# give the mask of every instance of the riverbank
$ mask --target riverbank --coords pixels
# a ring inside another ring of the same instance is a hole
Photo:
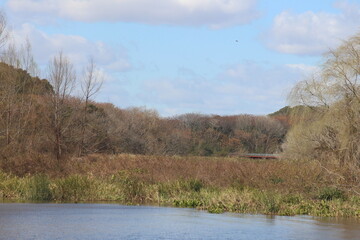
[[[134,155],[93,155],[88,157],[73,159],[64,164],[60,171],[34,173],[17,176],[10,173],[0,172],[0,198],[4,199],[38,201],[72,202],[89,201],[114,201],[127,204],[148,204],[198,208],[214,213],[230,212],[287,215],[302,215],[344,217],[360,217],[360,197],[356,194],[357,190],[353,177],[338,169],[336,175],[330,170],[332,166],[325,167],[315,162],[292,162],[284,160],[250,160],[234,158],[176,157],[139,156]]]

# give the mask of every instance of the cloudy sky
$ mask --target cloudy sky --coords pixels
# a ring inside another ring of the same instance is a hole
[[[273,112],[286,105],[287,94],[293,85],[313,72],[322,60],[322,54],[338,45],[342,40],[360,31],[360,0],[216,0],[0,0],[0,7],[6,15],[9,25],[13,32],[13,40],[19,42],[29,39],[37,62],[42,68],[42,77],[46,77],[46,65],[52,57],[61,51],[68,56],[77,67],[79,76],[82,68],[89,58],[93,57],[105,79],[101,92],[97,95],[95,101],[110,102],[121,108],[134,107],[144,107],[157,110],[161,116],[171,116],[188,112],[228,115],[245,113],[256,114],[267,114]]]

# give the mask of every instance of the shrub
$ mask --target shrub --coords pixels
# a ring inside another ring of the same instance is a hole
[[[134,177],[130,177],[132,178],[127,178],[123,183],[123,188],[124,200],[127,202],[139,202],[137,201],[143,202],[145,199],[145,195],[144,186],[143,182]]]
[[[203,188],[203,184],[201,180],[193,179],[189,179],[191,180],[179,180],[178,182],[180,190],[181,190],[188,192],[201,192],[199,191]]]
[[[30,180],[26,189],[27,191],[27,195],[30,200],[41,201],[48,201],[52,199],[52,194],[49,186],[50,182],[47,176],[42,174],[38,175],[36,175],[30,179]]]
[[[227,210],[226,206],[224,206],[220,201],[219,203],[210,205],[208,208],[208,212],[211,213],[219,214],[223,213]]]
[[[289,194],[282,197],[282,202],[290,204],[299,204],[301,201],[302,197],[298,195],[295,195]]]
[[[200,207],[204,205],[204,202],[200,200],[196,199],[183,199],[181,200],[174,200],[174,206],[179,207],[189,207],[193,208]]]
[[[258,200],[262,206],[265,213],[268,214],[275,214],[280,211],[279,197],[276,195],[271,193],[263,192],[259,192],[257,197],[258,199]]]
[[[70,201],[78,201],[84,199],[88,199],[91,194],[90,189],[91,191],[91,180],[86,176],[73,175],[63,179],[60,179],[56,181],[54,186],[53,187],[53,192],[55,200]]]
[[[332,200],[336,199],[340,199],[344,200],[345,199],[345,195],[344,192],[336,188],[331,187],[327,187],[320,190],[318,195],[318,199],[323,200],[329,201]]]
[[[144,183],[137,177],[132,174],[134,173],[125,170],[123,171],[119,171],[117,175],[113,175],[112,179],[113,183],[118,184],[122,191],[123,196],[123,200],[127,203],[140,202],[144,202],[146,197],[146,194],[144,188]]]
[[[190,180],[189,182],[190,190],[197,192],[201,192],[200,191],[203,186],[203,184],[200,180],[194,179],[195,180]]]

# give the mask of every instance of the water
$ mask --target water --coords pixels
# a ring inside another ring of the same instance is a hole
[[[328,218],[324,219],[300,216],[292,217],[274,217],[259,215],[227,214],[211,214],[193,209],[137,206],[127,206],[112,204],[34,204],[4,203],[0,206],[0,239],[44,239],[48,240],[59,239],[168,239],[247,239],[255,240],[268,239],[286,240],[321,239],[333,240],[344,239],[360,239],[360,222],[355,219],[334,219]]]

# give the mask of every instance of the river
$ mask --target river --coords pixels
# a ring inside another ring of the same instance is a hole
[[[145,206],[128,206],[113,204],[59,204],[49,203],[45,204],[17,203],[0,203],[0,239],[42,239],[46,240],[61,239],[135,239],[246,239],[255,240],[270,239],[283,240],[312,239],[317,240],[360,239],[360,222],[356,219],[315,218],[307,216],[298,216],[292,217],[234,214],[227,213],[223,214],[211,214],[193,209]]]

